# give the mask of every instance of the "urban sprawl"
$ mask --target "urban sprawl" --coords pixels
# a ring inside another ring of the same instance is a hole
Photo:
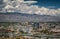
[[[0,39],[4,39],[2,38],[6,39],[4,38],[9,39],[55,39],[52,37],[56,36],[57,37],[60,35],[60,23],[54,22],[1,22],[0,25],[0,36],[1,38]],[[57,39],[59,38],[55,38]],[[46,37],[45,38],[45,36],[46,36]]]

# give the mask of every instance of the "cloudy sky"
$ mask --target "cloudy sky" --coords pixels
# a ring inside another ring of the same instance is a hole
[[[11,9],[15,11],[19,11],[23,13],[34,14],[45,15],[49,15],[60,16],[60,1],[58,0],[33,0],[38,2],[34,4],[36,5],[33,5],[29,6],[24,4],[22,5],[18,5],[17,3],[17,6],[13,7],[14,4],[15,6],[15,3],[10,2],[13,4],[13,5],[10,5],[10,4],[5,7],[5,9],[8,9],[6,10]],[[25,1],[26,1],[27,0],[25,0]]]
[[[42,13],[46,14],[53,14],[60,15],[60,0],[35,0],[33,1],[38,1],[38,3],[36,3],[36,5],[42,8],[44,8],[42,12]],[[48,10],[47,11],[47,9],[48,9]],[[46,13],[44,13],[44,12],[45,12]]]

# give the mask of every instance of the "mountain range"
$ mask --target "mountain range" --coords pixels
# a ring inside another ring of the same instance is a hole
[[[14,12],[15,13],[8,12],[6,13],[0,13],[0,22],[60,22],[60,17],[58,16],[45,15],[41,15],[31,14],[27,14]]]

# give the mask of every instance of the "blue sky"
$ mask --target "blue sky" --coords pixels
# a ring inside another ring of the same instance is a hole
[[[55,9],[60,8],[60,0],[35,0],[38,1],[37,5],[46,7],[50,8],[54,8]]]
[[[47,7],[52,6],[55,8],[60,8],[60,1],[58,0],[38,0],[38,5]]]

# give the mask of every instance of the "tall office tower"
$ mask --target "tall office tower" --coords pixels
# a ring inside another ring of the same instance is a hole
[[[32,24],[34,28],[34,29],[38,29],[39,28],[39,24],[40,23],[36,22]]]

